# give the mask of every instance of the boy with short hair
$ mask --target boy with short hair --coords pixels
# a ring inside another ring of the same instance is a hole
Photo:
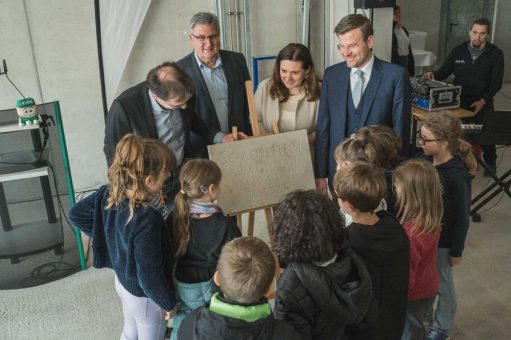
[[[222,293],[213,295],[209,307],[203,307],[194,311],[183,320],[178,333],[178,339],[209,339],[299,339],[300,335],[288,324],[283,321],[275,320],[268,302],[265,297],[270,291],[275,272],[275,259],[269,247],[260,239],[253,237],[241,237],[231,241],[223,247],[214,278],[215,283],[220,287]]]
[[[374,295],[378,303],[379,316],[375,323],[364,329],[353,327],[349,329],[350,338],[369,340],[373,339],[398,340],[403,332],[407,303],[409,268],[409,243],[407,235],[397,219],[385,211],[375,212],[386,193],[387,185],[385,177],[382,170],[366,162],[355,162],[337,172],[334,178],[334,189],[340,206],[352,216],[353,222],[347,229],[349,233],[351,246],[362,258],[371,276]]]

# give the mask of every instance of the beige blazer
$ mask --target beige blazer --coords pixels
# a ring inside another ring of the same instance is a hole
[[[279,121],[280,115],[279,103],[278,99],[272,99],[269,93],[269,89],[271,78],[261,81],[255,93],[255,101],[259,124],[262,131],[266,133],[273,133],[273,121]],[[308,134],[309,134],[315,131],[316,124],[319,105],[319,100],[309,102],[306,98],[302,98],[298,103],[296,115],[296,130],[306,129]],[[280,131],[284,133],[288,131]]]

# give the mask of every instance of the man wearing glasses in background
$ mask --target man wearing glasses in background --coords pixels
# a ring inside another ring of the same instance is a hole
[[[251,129],[249,121],[249,112],[245,89],[245,81],[250,79],[245,57],[240,53],[220,49],[220,31],[218,18],[213,13],[201,12],[194,15],[190,21],[191,32],[189,37],[194,49],[194,51],[176,63],[193,79],[195,94],[192,99],[193,106],[196,112],[206,123],[224,133],[228,134],[235,125],[240,132],[251,134]],[[207,158],[206,141],[202,137],[192,132],[191,137],[193,150]]]
[[[411,115],[411,106],[410,83],[407,70],[400,66],[382,61],[373,55],[374,34],[372,25],[368,18],[359,14],[351,14],[341,19],[333,31],[338,37],[338,47],[341,55],[345,61],[334,65],[325,70],[322,87],[316,129],[315,158],[315,167],[316,187],[318,191],[327,193],[327,178],[332,193],[332,179],[336,171],[336,163],[334,157],[334,151],[337,145],[346,138],[354,134],[362,127],[372,125],[385,125],[391,127],[401,137],[403,144],[403,154],[408,157],[410,146],[409,142]]]

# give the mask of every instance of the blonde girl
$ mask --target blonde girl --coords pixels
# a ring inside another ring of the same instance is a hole
[[[423,160],[408,160],[396,168],[394,174],[394,188],[397,198],[397,214],[408,236],[410,244],[408,299],[406,319],[402,340],[424,339],[425,329],[423,323],[424,315],[433,303],[438,289],[439,281],[436,265],[437,255],[437,250],[440,234],[443,211],[440,180],[437,172],[432,164]]]
[[[127,134],[117,144],[114,160],[108,172],[109,184],[101,187],[95,192],[77,203],[69,212],[69,220],[78,227],[92,239],[94,267],[98,268],[109,267],[115,270],[115,289],[121,300],[123,309],[124,323],[121,339],[162,339],[165,332],[167,320],[173,316],[176,302],[172,281],[173,254],[169,231],[160,212],[150,203],[161,191],[164,182],[176,165],[176,160],[173,153],[167,146],[156,140],[144,140],[134,134]]]
[[[176,316],[173,321],[173,330],[171,339],[176,339],[180,324],[184,317],[195,309],[206,305],[214,293],[219,292],[218,287],[214,284],[213,277],[223,245],[234,238],[241,236],[240,230],[232,220],[224,215],[221,208],[215,202],[220,193],[221,171],[215,162],[205,159],[193,159],[186,162],[183,166],[180,173],[180,180],[181,189],[175,200],[175,208],[172,215],[173,231],[177,261],[175,272],[175,283],[179,304]]]
[[[438,172],[442,184],[443,194],[444,213],[442,219],[442,228],[439,243],[437,262],[437,267],[440,277],[440,284],[438,292],[438,301],[434,315],[432,329],[428,334],[429,339],[446,339],[454,325],[454,319],[457,307],[456,295],[453,279],[453,266],[460,264],[462,260],[462,254],[469,225],[471,192],[471,180],[477,168],[477,163],[471,151],[471,146],[461,139],[461,122],[448,111],[430,112],[423,121],[420,140],[421,146],[425,155],[424,158],[432,163]]]

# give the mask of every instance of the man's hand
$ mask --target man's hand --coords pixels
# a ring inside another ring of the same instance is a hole
[[[327,184],[326,179],[322,178],[316,178],[315,180],[316,190],[321,193],[326,195],[327,193]]]
[[[166,312],[168,311],[163,312],[166,314],[164,316],[165,320],[169,320],[173,318],[176,315],[178,307],[177,304],[176,305],[173,310]]]
[[[462,258],[461,256],[459,257],[454,257],[450,256],[449,261],[452,267],[453,266],[458,265],[462,262]]]
[[[245,133],[241,132],[239,132],[235,135],[231,134],[227,134],[222,138],[221,143],[232,142],[232,141],[241,140],[248,138],[248,137]]]
[[[486,102],[482,97],[480,100],[473,102],[470,106],[475,114],[479,113],[486,103]]]
[[[425,73],[424,72],[423,77],[426,79],[430,80],[434,80],[435,78],[434,73],[430,71]]]

